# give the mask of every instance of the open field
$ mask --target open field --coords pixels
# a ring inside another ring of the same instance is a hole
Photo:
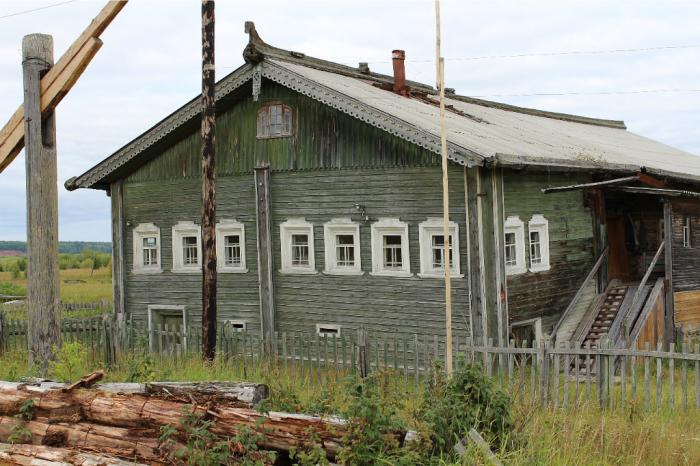
[[[97,302],[105,299],[111,301],[112,297],[111,267],[104,267],[94,271],[88,268],[72,269],[60,270],[61,284],[60,282],[61,300],[68,303],[93,302]],[[26,292],[27,279],[22,275],[18,278],[13,278],[11,272],[4,271],[0,273],[0,288],[5,284],[10,284],[23,294]],[[0,258],[0,263],[8,263],[17,259],[13,257]],[[1,290],[0,294],[4,294]]]

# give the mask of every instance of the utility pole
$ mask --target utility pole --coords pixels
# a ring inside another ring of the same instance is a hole
[[[57,164],[55,115],[52,110],[42,118],[41,105],[41,79],[53,65],[53,40],[50,35],[32,34],[24,37],[22,44],[22,58],[24,97],[24,139],[26,164],[28,285],[27,293],[29,365],[38,368],[41,376],[46,376],[49,362],[55,359],[54,351],[60,344],[60,337],[58,243]]]
[[[216,187],[215,164],[215,5],[214,0],[202,0],[201,14],[202,28],[202,110],[201,133],[202,181],[202,216],[201,229],[203,250],[202,259],[202,357],[204,361],[213,361],[216,350],[217,318],[217,266],[215,225],[216,227]]]
[[[452,336],[452,313],[451,278],[451,266],[450,255],[451,247],[449,223],[449,197],[448,174],[447,144],[445,120],[445,110],[444,59],[441,55],[440,5],[440,0],[436,0],[435,6],[436,12],[436,49],[437,83],[439,89],[441,154],[442,162],[443,214],[443,237],[444,249],[443,254],[445,288],[446,345],[445,351],[446,363],[446,371],[449,377],[453,371]]]

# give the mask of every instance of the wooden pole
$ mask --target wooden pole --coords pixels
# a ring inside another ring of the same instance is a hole
[[[670,199],[664,199],[663,204],[663,218],[665,250],[664,273],[664,289],[665,293],[664,302],[664,312],[663,335],[665,346],[667,350],[672,346],[675,340],[674,337],[675,326],[674,321],[674,302],[673,279],[673,219],[672,204]]]
[[[202,0],[202,114],[201,137],[202,175],[202,243],[203,247],[202,262],[203,271],[202,292],[202,358],[206,361],[213,361],[216,352],[217,286],[217,267],[215,227],[216,223],[216,190],[215,167],[215,15],[215,0]]]
[[[452,340],[452,312],[450,251],[451,247],[449,223],[449,197],[448,174],[447,144],[445,120],[444,59],[441,55],[440,26],[440,1],[436,0],[436,57],[438,61],[437,78],[440,101],[440,130],[442,165],[443,211],[444,269],[445,283],[445,308],[446,330],[446,344],[445,353],[447,374],[451,375],[453,371]]]
[[[60,345],[58,238],[57,174],[55,117],[52,111],[42,119],[41,104],[41,77],[53,66],[53,39],[50,35],[32,34],[24,37],[22,44],[24,99],[24,138],[26,166],[28,283],[27,293],[29,364],[38,368],[41,376],[46,376],[49,362],[55,358],[54,349]]]

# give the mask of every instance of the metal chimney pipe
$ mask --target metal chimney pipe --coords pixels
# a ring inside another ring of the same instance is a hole
[[[406,86],[405,69],[405,50],[392,50],[392,57],[394,78],[393,91],[401,94],[405,90]]]

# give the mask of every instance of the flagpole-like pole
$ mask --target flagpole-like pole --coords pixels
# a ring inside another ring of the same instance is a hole
[[[440,116],[440,133],[442,168],[443,208],[443,259],[445,283],[445,306],[446,340],[445,352],[446,364],[446,371],[449,377],[453,371],[452,336],[452,307],[451,284],[451,267],[450,252],[453,242],[450,237],[449,218],[449,196],[448,173],[447,144],[445,114],[444,59],[441,55],[440,6],[440,1],[436,0],[435,6],[436,12],[436,59],[437,85],[439,90]]]

